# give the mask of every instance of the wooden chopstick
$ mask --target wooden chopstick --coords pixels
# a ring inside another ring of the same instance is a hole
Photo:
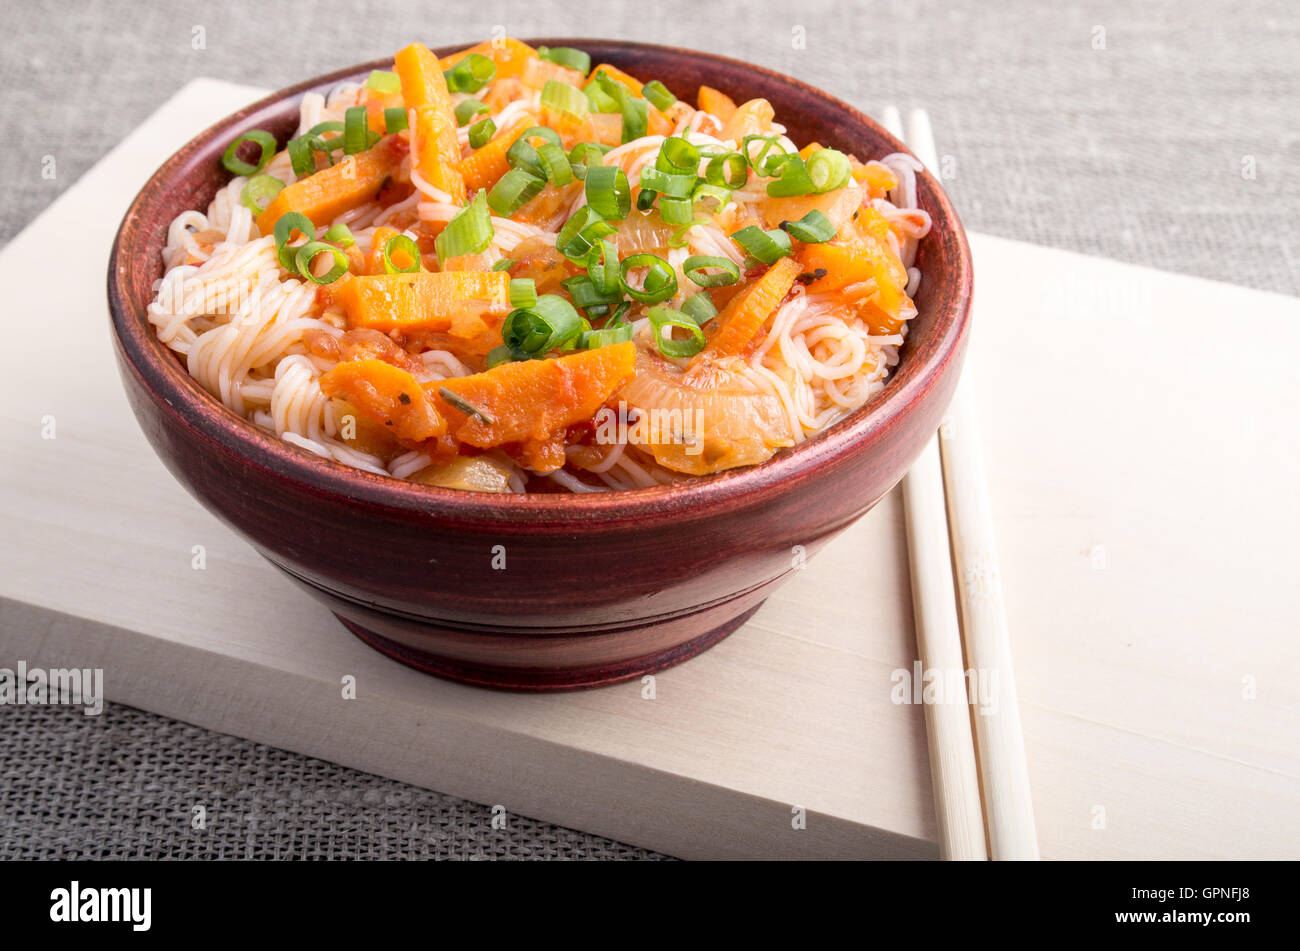
[[[962,673],[965,668],[953,582],[939,449],[933,436],[902,482],[918,655],[924,671],[939,671],[954,689],[942,692],[940,702],[924,704],[924,710],[941,857],[950,860],[985,860],[988,854],[968,702]],[[885,126],[902,139],[901,116],[891,106],[883,116]]]
[[[956,576],[966,663],[989,692],[981,690],[980,703],[972,709],[977,759],[990,855],[994,859],[1037,859],[1039,855],[1006,616],[978,423],[973,403],[972,360],[968,354],[962,377],[938,435],[952,551],[952,569]],[[939,167],[929,116],[924,110],[913,110],[909,118],[907,141],[914,154],[932,171]]]

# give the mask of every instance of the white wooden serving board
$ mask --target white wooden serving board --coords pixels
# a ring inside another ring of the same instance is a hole
[[[108,699],[684,857],[924,857],[938,855],[921,709],[891,702],[891,673],[915,656],[901,508],[892,495],[777,593],[747,626],[704,655],[658,676],[653,701],[635,684],[543,697],[460,687],[407,670],[365,647],[204,511],[168,476],[139,431],[120,390],[110,346],[103,286],[109,245],[125,207],[153,168],[193,134],[261,93],[250,88],[199,79],[182,90],[0,253],[6,339],[0,350],[0,665],[104,667]],[[978,388],[1042,853],[1046,857],[1300,857],[1300,587],[1297,575],[1300,300],[976,235]],[[357,677],[357,699],[341,699],[342,676]],[[807,829],[792,829],[792,807],[807,810]],[[205,547],[206,569],[191,568],[194,545]],[[13,729],[18,710],[0,707],[0,724]],[[55,439],[41,436],[53,416]]]

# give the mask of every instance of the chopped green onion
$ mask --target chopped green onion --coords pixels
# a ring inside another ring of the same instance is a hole
[[[522,168],[512,168],[493,187],[487,195],[487,203],[500,217],[508,218],[539,194],[545,185],[545,180]]]
[[[515,359],[513,352],[509,346],[503,344],[495,347],[488,352],[485,359],[487,369],[491,369],[506,362],[510,362]]]
[[[548,142],[536,148],[540,164],[548,180],[557,187],[567,185],[573,181],[575,175],[562,146]]]
[[[693,220],[693,207],[691,199],[683,199],[660,197],[658,204],[659,212],[664,223],[675,226],[685,224]]]
[[[589,167],[603,165],[603,157],[607,148],[598,144],[589,142],[583,142],[574,146],[568,156],[571,168],[576,178],[584,181]]]
[[[642,91],[643,96],[660,111],[664,112],[678,100],[658,79],[644,84]]]
[[[394,134],[408,128],[408,119],[407,110],[403,107],[389,107],[384,110],[385,131],[389,134]]]
[[[636,206],[639,211],[648,211],[653,207],[659,194],[651,189],[641,188],[636,201]]]
[[[373,70],[370,74],[365,84],[367,88],[384,95],[399,93],[401,89],[401,81],[397,74],[391,71]]]
[[[307,135],[321,136],[325,133],[342,133],[345,128],[345,123],[337,120],[328,120],[316,124],[308,130]]]
[[[516,263],[514,259],[506,258],[501,258],[493,264],[490,270],[495,271],[509,271]]]
[[[222,156],[221,163],[227,170],[236,175],[251,176],[261,172],[274,156],[276,149],[276,140],[269,132],[256,129],[245,133],[238,137],[229,144]],[[252,142],[259,147],[259,157],[255,165],[240,159],[237,153],[241,145],[246,142]]]
[[[524,308],[533,306],[537,301],[537,294],[534,279],[528,278],[511,279],[509,283],[509,297],[512,308]]]
[[[710,219],[705,217],[696,217],[695,219],[678,227],[668,239],[668,246],[671,248],[680,248],[686,246],[689,242],[687,235],[690,230],[698,225],[710,223]]]
[[[792,253],[792,248],[789,236],[783,231],[779,229],[765,231],[752,224],[734,233],[730,236],[752,257],[761,263],[770,265],[779,259]]]
[[[705,179],[710,185],[719,186],[733,190],[743,187],[747,182],[749,170],[747,161],[738,151],[712,157],[706,166]]]
[[[480,149],[496,135],[497,127],[493,119],[485,118],[471,125],[468,131],[468,140],[472,149]]]
[[[620,264],[620,282],[626,295],[643,304],[657,304],[672,297],[676,293],[678,284],[675,271],[666,261],[651,253],[638,253],[625,258]],[[628,276],[631,271],[643,267],[648,269],[642,288],[636,288],[629,283]]]
[[[596,79],[583,86],[583,92],[587,96],[590,109],[594,112],[606,114],[617,113],[621,111],[620,101],[608,93]]]
[[[493,229],[488,208],[487,193],[481,189],[472,201],[455,215],[434,241],[439,262],[444,263],[454,257],[482,252],[489,244],[493,235]]]
[[[740,278],[740,269],[732,260],[725,257],[696,255],[688,257],[682,266],[684,274],[697,285],[704,288],[720,287],[736,283]]]
[[[316,169],[315,152],[323,153],[329,165],[333,165],[333,158],[328,145],[316,134],[308,133],[289,142],[287,147],[292,167],[297,178],[303,178],[313,173]]]
[[[496,76],[495,62],[480,53],[470,53],[455,64],[451,69],[444,72],[449,92],[476,93]]]
[[[344,248],[350,247],[355,244],[355,239],[347,225],[342,223],[334,225],[328,229],[322,237],[322,240],[337,244]]]
[[[591,262],[588,266],[588,274],[597,290],[605,297],[621,297],[619,261],[617,244],[607,239],[601,241],[598,255],[593,253]]]
[[[455,119],[458,126],[464,126],[476,115],[482,112],[490,112],[490,107],[477,98],[469,97],[457,104],[454,110]]]
[[[821,149],[810,156],[806,162],[806,170],[815,187],[816,192],[823,193],[837,189],[847,185],[851,176],[851,169],[848,157],[843,153],[833,149]]]
[[[572,216],[566,222],[556,237],[556,249],[570,260],[585,266],[589,261],[592,253],[602,239],[615,233],[615,228],[607,223],[603,217],[589,205],[584,205]]]
[[[778,151],[776,155],[769,155],[772,149],[778,145],[780,135],[750,135],[743,137],[740,153],[758,175],[769,176],[773,173],[769,169],[769,162],[773,161],[780,162],[788,156],[784,151]],[[756,156],[751,148],[751,143],[756,141],[764,143]]]
[[[349,155],[356,154],[370,147],[367,108],[363,106],[355,106],[347,109],[345,113],[345,125],[343,135],[343,142],[344,152]]]
[[[540,295],[532,306],[513,309],[502,324],[502,337],[505,344],[511,351],[533,357],[539,357],[550,351],[561,347],[575,338],[582,332],[583,322],[572,304],[559,295]]]
[[[421,259],[418,246],[412,238],[404,234],[399,234],[389,238],[381,252],[381,258],[385,273],[419,273]],[[408,265],[402,268],[393,262],[392,255],[396,252],[400,252],[406,255],[412,262]]]
[[[590,55],[583,51],[568,47],[561,47],[549,48],[545,46],[540,46],[537,51],[540,58],[577,71],[586,74],[591,70],[591,60]]]
[[[610,306],[619,303],[622,299],[621,289],[611,294],[604,293],[591,277],[583,274],[563,280],[561,284],[570,295],[575,306],[588,312],[589,316],[602,316]]]
[[[288,244],[294,231],[302,232],[308,243],[316,239],[316,228],[309,218],[299,212],[288,212],[278,218],[273,230],[273,237],[277,247],[277,258],[284,269],[292,272],[296,271],[295,256],[298,247]]]
[[[836,227],[824,213],[817,209],[812,209],[798,221],[783,221],[780,226],[791,236],[807,243],[824,243],[834,237],[836,233]]]
[[[606,220],[622,220],[629,214],[631,205],[629,184],[625,172],[619,166],[605,166],[601,165],[588,170],[585,180],[585,192],[588,205]]]
[[[316,284],[331,284],[348,271],[349,261],[343,251],[333,245],[318,241],[311,241],[301,246],[296,252],[294,259],[296,270],[304,277]],[[335,263],[327,273],[319,277],[314,274],[311,267],[313,260],[322,253],[331,253]]]
[[[284,183],[279,179],[267,174],[258,174],[248,179],[241,193],[241,203],[258,215],[262,212],[279,191],[283,189]]]
[[[698,148],[683,137],[673,136],[665,139],[656,158],[656,169],[666,172],[697,174],[700,161],[700,153]]]
[[[698,178],[694,173],[684,174],[664,171],[651,167],[646,167],[641,170],[640,185],[641,189],[648,189],[670,198],[690,198],[694,192]]]
[[[468,416],[476,417],[485,425],[492,425],[495,421],[493,417],[471,402],[445,386],[438,386],[438,395],[451,406]]]
[[[770,197],[785,197],[805,195],[816,191],[815,183],[808,173],[804,161],[797,156],[791,156],[781,163],[778,177],[768,183],[766,191]]]
[[[578,88],[567,83],[552,79],[546,81],[543,87],[540,100],[542,106],[561,112],[584,117],[589,111],[589,104],[587,98]]]
[[[619,343],[628,342],[633,339],[633,327],[629,322],[596,330],[585,331],[580,337],[579,348],[589,350]]]
[[[692,357],[703,349],[706,343],[704,335],[696,322],[675,309],[665,306],[657,306],[650,309],[648,316],[656,345],[660,353],[669,358],[675,359]],[[689,336],[685,339],[672,338],[672,330],[684,330]]]
[[[695,190],[692,196],[692,201],[699,203],[711,198],[716,204],[714,212],[721,211],[726,205],[732,201],[732,191],[724,187],[704,183],[700,183]]]
[[[556,130],[543,126],[534,126],[524,131],[511,146],[507,152],[507,160],[512,167],[525,169],[537,177],[546,178],[537,150],[532,144],[530,140],[534,138],[540,138],[552,144],[561,145],[561,140]]]
[[[645,136],[647,132],[648,122],[648,104],[646,100],[635,98],[629,95],[622,100],[622,112],[623,116],[621,142],[626,143]]]
[[[712,300],[711,296],[707,290],[702,290],[684,299],[681,311],[698,325],[702,326],[717,315],[718,311]]]

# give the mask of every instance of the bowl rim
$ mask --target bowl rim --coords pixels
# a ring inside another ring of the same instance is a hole
[[[902,366],[880,393],[824,431],[758,465],[734,469],[680,483],[605,492],[496,494],[433,487],[350,467],[291,444],[235,413],[204,389],[155,335],[146,315],[129,307],[129,254],[153,253],[135,248],[142,226],[141,210],[203,151],[260,113],[314,90],[354,80],[372,70],[391,67],[391,57],[345,67],[280,89],[223,118],[188,141],[152,174],[132,201],[114,237],[107,275],[109,310],[122,363],[150,393],[156,406],[199,437],[215,444],[240,465],[257,468],[314,492],[388,510],[456,517],[466,521],[568,524],[629,521],[657,514],[682,514],[735,507],[747,496],[776,488],[791,489],[882,436],[890,423],[905,414],[960,351],[969,330],[973,282],[971,253],[964,229],[944,190],[926,168],[917,173],[917,189],[933,219],[944,221],[957,249],[949,282],[957,285],[956,305],[936,318],[933,330],[941,335],[929,360],[916,367]],[[710,63],[738,73],[742,84],[746,73],[794,87],[847,117],[850,124],[865,125],[898,151],[911,153],[904,144],[860,110],[816,87],[775,70],[714,53],[633,41],[567,37],[524,39],[530,46],[599,46],[607,50],[648,51]],[[469,48],[463,43],[435,48],[440,57]]]

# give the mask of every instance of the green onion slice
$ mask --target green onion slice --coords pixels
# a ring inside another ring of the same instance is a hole
[[[539,194],[545,185],[545,180],[522,168],[513,168],[504,175],[487,194],[487,203],[498,216],[508,218]]]
[[[639,211],[648,211],[653,207],[658,196],[658,193],[651,189],[645,188],[640,188],[636,201],[636,206]]]
[[[697,174],[701,157],[699,149],[683,137],[673,136],[665,139],[656,158],[656,169],[667,172]]]
[[[750,166],[757,174],[767,177],[773,175],[769,164],[774,162],[779,165],[788,155],[779,146],[780,135],[750,135],[743,137],[740,152]],[[761,144],[756,153],[752,145],[756,142]],[[773,148],[777,149],[776,155],[772,155]]]
[[[768,183],[766,190],[769,196],[782,197],[805,195],[816,191],[815,183],[807,171],[804,161],[797,156],[791,156],[780,164],[778,177]]]
[[[626,295],[643,304],[657,304],[672,297],[676,293],[678,284],[676,274],[668,262],[651,253],[638,253],[625,258],[620,264],[620,282]],[[642,288],[633,287],[628,280],[629,272],[639,268],[648,268]]]
[[[398,93],[401,88],[400,79],[396,73],[391,71],[373,70],[370,74],[365,84],[367,88],[384,95]]]
[[[660,111],[664,112],[678,100],[659,80],[654,80],[645,84],[642,89],[643,96]]]
[[[310,241],[297,249],[294,259],[296,270],[304,277],[316,284],[331,284],[348,271],[349,261],[343,251],[333,245],[318,241]],[[318,277],[312,271],[311,265],[315,258],[324,252],[333,255],[334,264],[326,274]]]
[[[474,199],[453,218],[435,240],[435,248],[440,262],[444,263],[451,258],[482,252],[489,244],[493,235],[493,229],[488,208],[487,193],[480,189]]]
[[[539,357],[552,350],[557,349],[575,338],[582,332],[583,322],[572,304],[559,295],[548,294],[540,296],[532,306],[513,309],[502,324],[502,335],[505,345],[512,351],[532,357]]]
[[[584,205],[566,221],[556,238],[556,249],[571,261],[585,266],[589,263],[591,255],[602,239],[615,233],[616,229],[612,226],[594,209],[589,205]]]
[[[547,142],[536,148],[540,165],[548,180],[557,187],[566,185],[574,181],[574,173],[563,148],[557,144]]]
[[[715,203],[714,213],[720,211],[732,200],[732,194],[729,189],[722,187],[705,183],[701,183],[695,190],[691,199],[696,203],[711,200]]]
[[[578,116],[585,116],[589,111],[590,106],[587,98],[579,88],[561,81],[552,79],[546,81],[543,87],[540,100],[542,105],[558,111]]]
[[[594,330],[585,331],[581,336],[579,343],[579,348],[589,350],[633,340],[633,326],[629,323],[624,323],[615,326]]]
[[[255,129],[240,135],[227,146],[221,160],[222,166],[235,175],[252,176],[262,171],[274,156],[276,149],[276,140],[271,134],[263,130]],[[241,159],[237,154],[240,147],[244,142],[252,142],[259,147],[258,163],[252,164]]]
[[[342,133],[345,128],[345,123],[337,120],[330,120],[318,123],[308,130],[307,135],[323,136],[326,133]]]
[[[621,102],[604,89],[599,81],[593,80],[583,87],[583,92],[587,97],[590,109],[592,112],[608,114],[621,112]]]
[[[553,129],[543,126],[534,126],[524,131],[511,146],[507,153],[507,160],[513,168],[523,168],[538,177],[545,178],[546,174],[542,166],[538,152],[530,140],[540,138],[547,142],[558,146],[562,144],[558,133]]]
[[[738,151],[712,157],[706,166],[705,179],[709,184],[734,190],[744,186],[748,180],[749,168],[744,156]]]
[[[557,47],[551,48],[542,45],[537,51],[540,58],[577,71],[586,74],[591,70],[591,60],[590,55],[583,51],[568,47]]]
[[[849,158],[843,153],[833,149],[821,149],[810,156],[805,163],[806,171],[814,186],[815,192],[822,193],[843,187],[848,184],[851,174]]]
[[[487,369],[491,369],[506,362],[510,362],[515,359],[515,355],[509,346],[503,344],[495,347],[487,353],[485,360]]]
[[[478,53],[469,53],[444,73],[450,92],[476,93],[496,76],[496,65],[490,58]]]
[[[772,264],[777,260],[792,253],[792,247],[789,236],[783,231],[779,229],[765,231],[752,224],[730,235],[751,257],[764,264]]]
[[[308,133],[289,142],[287,148],[296,178],[302,178],[311,174],[316,170],[315,153],[319,152],[325,156],[328,164],[334,165],[330,147],[319,135]]]
[[[718,311],[712,300],[712,298],[707,290],[701,290],[685,299],[682,306],[681,311],[698,325],[702,326],[717,315]]]
[[[605,238],[600,244],[599,253],[593,252],[592,260],[588,267],[588,274],[597,290],[605,297],[621,297],[620,271],[617,244]]]
[[[468,131],[469,143],[472,149],[479,149],[489,142],[496,133],[497,127],[493,119],[485,118],[471,125]]]
[[[666,224],[677,226],[687,224],[693,220],[693,207],[691,199],[683,199],[671,198],[664,196],[659,199],[658,204],[659,212],[662,219]]]
[[[695,190],[698,178],[693,172],[687,173],[666,172],[657,168],[647,166],[641,170],[640,185],[641,189],[648,189],[670,198],[690,198]]]
[[[667,357],[675,359],[691,357],[700,352],[706,344],[704,335],[697,323],[677,310],[664,306],[657,306],[650,309],[648,315],[656,345],[660,353]],[[675,330],[685,331],[688,336],[684,339],[674,338],[671,333]]]
[[[603,155],[609,149],[596,143],[584,142],[574,146],[568,156],[571,168],[577,179],[585,180],[588,169],[593,166],[600,166],[603,162]]]
[[[510,279],[509,286],[509,297],[512,308],[526,308],[535,305],[538,297],[534,279],[528,278]]]
[[[389,134],[394,134],[408,128],[408,117],[407,110],[403,107],[389,107],[384,110],[385,131]]]
[[[385,273],[416,273],[420,271],[420,254],[418,246],[412,238],[404,234],[398,234],[389,239],[382,250],[381,257]],[[400,267],[392,261],[393,252],[403,252],[412,262],[404,267]]]
[[[585,180],[585,191],[588,204],[605,220],[621,220],[627,217],[631,209],[630,189],[627,177],[623,169],[617,166],[605,166],[601,165],[588,170]]]
[[[506,258],[501,258],[493,264],[490,270],[495,271],[509,271],[516,263],[514,259]]]
[[[351,155],[358,153],[370,147],[370,138],[368,126],[368,112],[365,106],[356,106],[346,109],[345,116],[343,138],[344,153]]]
[[[333,226],[326,231],[321,240],[337,244],[344,248],[350,247],[355,244],[355,239],[347,225],[339,223]]]
[[[256,214],[260,214],[275,196],[284,187],[284,183],[279,179],[267,174],[258,174],[248,179],[241,192],[241,203],[247,207]]]
[[[700,287],[707,288],[726,286],[736,283],[740,278],[740,270],[737,264],[727,257],[696,255],[687,258],[683,265],[683,273],[692,281]]]
[[[301,232],[309,243],[316,239],[316,228],[309,218],[299,212],[289,212],[278,217],[272,233],[277,247],[277,256],[282,267],[291,272],[296,272],[295,256],[298,246],[290,245],[291,236],[296,231]]]
[[[781,221],[781,227],[791,236],[807,243],[823,243],[830,240],[835,236],[836,232],[835,226],[825,214],[817,209],[812,209],[797,221]]]
[[[646,100],[635,98],[629,95],[622,100],[622,113],[623,117],[621,141],[626,143],[645,136],[648,128],[648,104]]]
[[[482,112],[490,112],[490,107],[477,98],[469,97],[457,104],[454,110],[454,115],[458,126],[462,126],[469,122],[474,116]]]

